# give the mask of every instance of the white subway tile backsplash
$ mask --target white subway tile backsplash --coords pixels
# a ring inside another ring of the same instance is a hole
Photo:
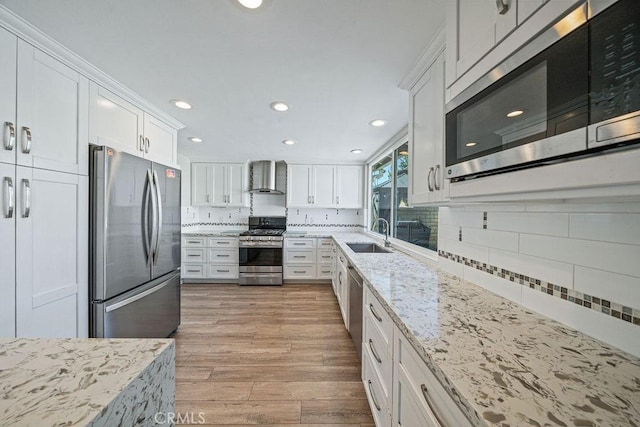
[[[492,212],[487,214],[487,228],[490,230],[497,230],[508,231],[532,234],[538,234],[565,237],[569,235],[569,213],[542,213],[520,212]]]
[[[603,242],[546,236],[520,234],[520,253],[580,265],[613,272],[640,277],[640,246]]]
[[[519,304],[522,302],[522,291],[524,287],[519,284],[514,283],[510,281],[481,271],[471,266],[463,266],[464,279],[476,284],[494,293]]]
[[[489,248],[485,246],[473,244],[465,242],[459,242],[458,240],[448,239],[443,239],[445,251],[449,252],[471,259],[486,263],[488,262],[488,258]]]
[[[459,226],[449,225],[439,225],[438,228],[438,237],[441,238],[454,239],[458,240],[459,230]]]
[[[474,211],[470,212],[460,207],[453,208],[449,207],[444,207],[439,209],[439,223],[445,225],[451,225],[482,228],[483,224],[483,212],[481,211],[476,212]]]
[[[506,251],[498,249],[489,249],[489,263],[492,265],[542,280],[569,288],[573,287],[573,274],[574,266],[569,263],[565,263],[543,258],[531,256],[519,253]]]
[[[602,213],[574,213],[570,215],[570,232],[569,236],[573,238],[584,239],[640,245],[640,214]]]
[[[638,340],[638,326],[620,320],[558,298],[553,298],[537,290],[523,287],[522,292],[522,305],[541,314],[610,344],[634,355],[640,357],[640,340]]]
[[[586,213],[640,213],[640,203],[558,203],[554,204],[525,204],[525,210],[531,212],[558,212],[577,213],[581,212]]]
[[[525,211],[525,205],[521,204],[509,204],[496,203],[492,204],[475,204],[464,207],[468,211],[483,212],[521,212]]]
[[[518,251],[518,234],[513,232],[497,231],[463,227],[462,232],[462,241],[464,242],[482,246],[486,246],[490,248],[496,248],[516,252]]]
[[[597,296],[633,307],[640,308],[640,278],[618,274],[586,267],[576,266],[575,268],[574,289],[585,294]]]
[[[438,267],[449,273],[464,279],[464,265],[460,263],[447,259],[443,257],[438,257]]]

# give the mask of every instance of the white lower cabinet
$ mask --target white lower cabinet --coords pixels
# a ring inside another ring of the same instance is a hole
[[[348,273],[348,263],[346,255],[339,249],[337,249],[336,258],[337,256],[337,268],[338,272],[337,279],[337,298],[345,326],[349,330],[349,296]]]
[[[284,261],[283,274],[285,280],[324,281],[328,281],[332,280],[333,274],[333,240],[330,238],[285,238],[284,243],[284,253],[283,257]]]
[[[411,346],[403,334],[395,327],[394,332],[393,408],[392,413],[393,426],[411,427],[468,426],[472,425],[455,403],[434,375]]]
[[[239,280],[239,251],[238,247],[239,239],[235,237],[188,236],[182,237],[182,264],[181,275],[183,279],[209,280],[207,281],[223,280],[226,282]]]

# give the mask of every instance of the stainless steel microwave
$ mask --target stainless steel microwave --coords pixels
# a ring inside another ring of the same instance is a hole
[[[587,3],[581,5],[455,98],[446,107],[446,177],[455,181],[565,160],[576,156],[594,155],[604,150],[629,148],[640,142],[640,0],[621,0],[589,19]]]

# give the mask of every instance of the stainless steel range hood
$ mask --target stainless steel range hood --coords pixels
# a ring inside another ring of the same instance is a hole
[[[270,194],[284,194],[286,190],[286,163],[283,161],[268,161],[256,161],[251,163],[252,171],[252,181],[251,192],[253,193]]]

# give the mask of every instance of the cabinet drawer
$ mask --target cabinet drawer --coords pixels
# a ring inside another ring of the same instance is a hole
[[[286,266],[284,269],[284,279],[292,279],[311,280],[315,279],[315,265],[296,265],[294,266]]]
[[[206,262],[206,248],[191,248],[187,247],[183,249],[183,255],[182,260],[189,263],[198,262]]]
[[[441,425],[470,426],[471,424],[421,358],[398,329],[396,329],[394,340],[394,355],[397,372],[395,377],[394,398],[395,412],[400,419],[395,420],[404,425],[414,425],[404,423],[402,417],[409,418],[416,418],[422,420],[420,425]]]
[[[315,249],[309,249],[307,250],[287,250],[285,253],[285,264],[307,264],[316,262],[315,257]]]
[[[319,264],[332,264],[333,260],[333,251],[330,249],[317,249],[317,257],[316,262]]]
[[[238,249],[208,249],[208,262],[218,264],[233,264],[238,263],[239,258]]]
[[[205,237],[183,237],[182,242],[182,246],[185,247],[206,247],[207,245],[207,238]]]
[[[385,340],[379,327],[374,323],[378,322],[371,316],[365,315],[363,329],[363,354],[365,347],[371,358],[371,362],[379,374],[384,391],[389,395],[391,391],[393,366],[392,361],[392,346]]]
[[[315,243],[316,239],[310,238],[285,238],[285,248],[315,248]]]
[[[391,346],[391,338],[393,331],[393,322],[388,314],[377,299],[365,285],[364,290],[364,308],[363,306],[364,317],[369,319],[372,325],[374,325],[379,328],[379,332],[381,333],[381,337],[385,343],[385,348]]]
[[[239,238],[215,237],[209,237],[208,240],[207,246],[211,248],[217,248],[221,249],[226,248],[237,248],[239,245]]]
[[[221,264],[207,264],[207,278],[216,279],[239,279],[239,268],[237,264],[232,264],[227,265]]]
[[[329,250],[333,248],[333,239],[331,238],[318,238],[317,241],[317,247],[322,249],[324,250],[325,249]]]
[[[201,279],[205,278],[205,274],[206,266],[205,264],[183,264],[181,270],[181,277],[184,279],[192,278],[195,279]]]
[[[320,264],[316,266],[317,279],[327,280],[331,280],[332,278],[332,272],[333,274],[332,265],[330,264]]]
[[[367,397],[376,426],[381,427],[391,427],[391,409],[389,403],[389,394],[384,390],[377,372],[373,365],[375,362],[372,358],[369,351],[363,347],[362,358],[362,378]]]

